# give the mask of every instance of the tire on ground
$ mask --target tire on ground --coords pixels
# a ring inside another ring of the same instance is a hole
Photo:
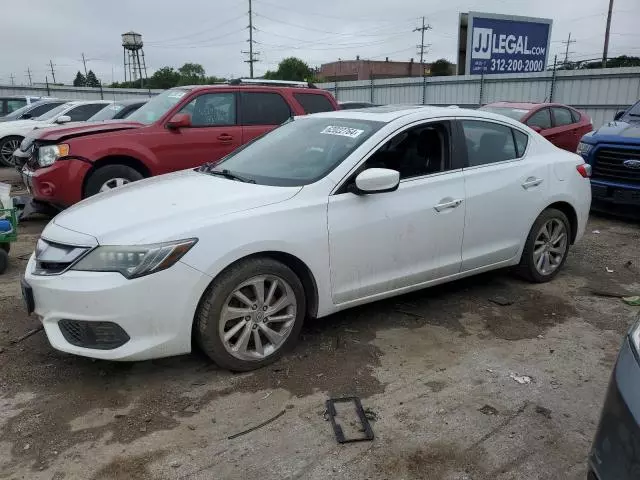
[[[238,372],[248,371],[262,367],[275,361],[296,344],[306,313],[306,300],[304,288],[298,276],[287,266],[270,258],[251,258],[239,262],[227,268],[216,278],[205,292],[201,301],[194,320],[194,336],[197,344],[219,367]],[[239,359],[228,353],[219,334],[220,313],[225,302],[237,286],[252,277],[269,274],[279,276],[291,286],[297,303],[296,316],[291,332],[285,342],[277,351],[260,361],[252,361]]]
[[[118,178],[122,178],[127,179],[130,183],[144,178],[140,172],[129,166],[118,164],[113,164],[100,167],[93,172],[88,179],[86,184],[83,198],[87,198],[100,192],[100,188],[109,181]]]
[[[553,279],[559,272],[562,268],[568,256],[572,235],[571,225],[567,217],[562,211],[552,208],[548,208],[541,213],[534,223],[528,235],[519,265],[516,268],[516,273],[523,278],[534,283],[544,283]],[[545,223],[554,218],[562,222],[565,228],[567,237],[566,250],[563,258],[559,266],[549,274],[545,275],[541,274],[536,268],[533,256],[534,244],[537,236],[540,230]]]
[[[4,273],[8,267],[9,259],[8,253],[4,248],[0,248],[0,274]]]

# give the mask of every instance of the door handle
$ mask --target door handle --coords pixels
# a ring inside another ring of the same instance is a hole
[[[541,184],[544,180],[539,178],[533,177],[529,177],[523,184],[522,182],[522,187],[526,190],[537,186]]]
[[[221,134],[216,138],[223,143],[231,143],[233,140],[233,136],[232,136],[228,134]]]
[[[457,207],[461,205],[463,201],[462,199],[458,199],[441,203],[440,203],[434,206],[434,208],[437,212],[441,212],[447,209],[452,209]]]

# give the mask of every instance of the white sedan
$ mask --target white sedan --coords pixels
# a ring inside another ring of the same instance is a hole
[[[101,100],[90,100],[88,101],[70,101],[58,106],[38,117],[30,119],[7,122],[0,123],[0,166],[13,166],[13,153],[17,149],[24,138],[34,129],[50,127],[70,122],[85,121],[98,112],[113,102]]]
[[[497,114],[453,108],[391,106],[325,113],[297,118],[225,158],[221,163],[144,180],[86,200],[56,216],[46,228],[26,268],[23,291],[28,308],[40,317],[53,348],[74,354],[110,360],[138,360],[188,353],[195,343],[220,366],[237,371],[251,370],[273,361],[296,342],[305,317],[323,317],[343,309],[498,268],[513,266],[532,282],[552,280],[564,264],[570,245],[582,237],[590,208],[590,167],[577,155],[560,150],[521,123]]]

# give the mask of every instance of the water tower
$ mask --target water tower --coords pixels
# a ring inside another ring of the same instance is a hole
[[[142,34],[131,31],[121,35],[122,39],[123,52],[124,56],[124,69],[125,83],[127,80],[127,71],[128,73],[128,81],[133,81],[140,80],[140,87],[143,88],[143,81],[147,81],[147,74],[143,48]]]

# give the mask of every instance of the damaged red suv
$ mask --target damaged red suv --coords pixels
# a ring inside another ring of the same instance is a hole
[[[153,98],[124,121],[34,130],[23,142],[14,155],[19,164],[23,164],[22,177],[35,201],[63,208],[70,206],[90,196],[143,178],[193,167],[218,160],[242,145],[270,130],[293,116],[339,109],[331,93],[302,82],[244,81],[219,85],[178,87],[166,91]]]

